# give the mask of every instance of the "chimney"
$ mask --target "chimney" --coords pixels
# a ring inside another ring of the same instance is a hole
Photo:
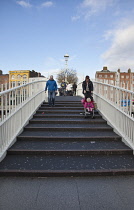
[[[103,69],[103,71],[107,71],[107,66],[104,66]]]

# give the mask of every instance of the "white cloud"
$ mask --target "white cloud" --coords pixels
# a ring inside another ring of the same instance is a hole
[[[53,6],[53,2],[51,1],[47,1],[41,4],[42,9],[44,7],[49,7]]]
[[[54,68],[54,70],[56,66],[59,66],[60,62],[59,60],[52,57],[46,57],[44,61],[45,66],[48,68]]]
[[[29,2],[23,1],[16,1],[16,3],[23,7],[28,8],[32,7],[32,6]]]
[[[81,18],[79,17],[81,16],[74,16],[70,18],[73,20],[71,21],[76,21]]]
[[[72,21],[76,21],[80,19],[82,17],[84,17],[84,19],[89,19],[91,16],[96,15],[103,12],[109,7],[114,6],[116,4],[118,0],[83,0],[82,3],[77,6],[77,14],[72,17],[71,18]]]
[[[89,8],[89,7],[94,10],[97,11],[101,8],[101,9],[105,9],[107,6],[111,6],[114,2],[114,0],[107,0],[109,1],[105,0],[100,0],[102,1],[98,0],[84,0],[81,5],[81,7],[85,8]]]
[[[121,68],[122,70],[126,70],[129,68],[134,68],[134,24],[131,24],[124,27],[120,26],[121,27],[112,31],[107,32],[107,33],[105,36],[106,39],[109,40],[111,39],[112,43],[110,48],[104,53],[103,53],[102,57],[106,65],[110,68]]]

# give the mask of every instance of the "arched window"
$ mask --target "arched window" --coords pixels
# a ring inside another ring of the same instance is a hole
[[[21,75],[19,74],[18,73],[17,78],[21,78]]]
[[[15,79],[15,75],[13,75],[12,74],[11,79]]]
[[[27,75],[23,75],[23,79],[27,79]]]

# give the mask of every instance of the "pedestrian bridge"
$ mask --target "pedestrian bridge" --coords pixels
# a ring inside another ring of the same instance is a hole
[[[99,134],[101,130],[100,125],[95,128],[91,128],[86,124],[89,123],[94,124],[95,122],[88,121],[84,122],[84,127],[74,126],[74,131],[78,139],[82,140],[82,137],[83,133],[78,135],[78,131],[76,130],[86,131],[84,138],[91,138],[89,131],[93,129],[94,131],[98,132],[98,136],[100,135],[100,138],[106,139],[105,134],[106,130],[111,130],[112,127],[115,134],[111,133],[110,135],[115,137],[113,138],[117,140],[119,135],[123,143],[131,148],[132,153],[134,149],[134,125],[133,106],[134,92],[115,86],[94,81],[94,91],[93,95],[94,99],[97,104],[97,109],[99,114],[98,118],[102,115],[103,121],[107,121],[107,124],[111,127],[105,127],[104,134]],[[20,86],[0,92],[1,119],[0,124],[0,160],[2,160],[6,155],[8,149],[16,142],[17,136],[21,134],[24,128],[29,122],[33,117],[43,102],[47,102],[47,94],[45,94],[44,89],[46,81],[37,81]],[[75,108],[73,105],[77,107],[77,105],[80,101],[80,97],[83,97],[82,92],[82,84],[80,83],[77,87],[77,97],[69,96],[71,97],[72,105],[69,109],[74,113]],[[59,102],[57,106],[58,113],[60,114],[61,109],[69,107],[69,101],[67,101],[65,96],[64,102],[59,101],[61,97],[57,98]],[[71,111],[66,110],[66,118],[70,117]],[[70,129],[71,129],[68,124],[68,128],[64,128],[69,136]],[[76,125],[79,120],[74,121],[73,119],[69,122]],[[44,123],[49,123],[50,119],[46,118]],[[58,125],[64,122],[61,120],[57,120]],[[64,139],[69,138],[73,139],[73,136],[64,137]],[[41,127],[38,129],[43,131],[46,129]],[[130,152],[129,148],[125,148],[127,150],[124,152]],[[51,135],[45,133],[49,136],[47,138],[51,139]],[[46,103],[43,108],[47,110]],[[76,111],[76,114],[80,114],[79,111]],[[55,128],[58,133],[58,126]],[[49,117],[52,118],[51,113],[50,113]],[[75,151],[75,154],[81,152]],[[59,116],[54,114],[54,110],[53,112],[54,116]],[[78,106],[78,110],[81,108]],[[103,123],[100,120],[99,123]],[[65,151],[68,153],[71,151]],[[91,150],[90,153],[94,153]],[[80,123],[83,124],[82,120]],[[59,117],[63,117],[62,115]],[[113,148],[114,142],[112,146]]]

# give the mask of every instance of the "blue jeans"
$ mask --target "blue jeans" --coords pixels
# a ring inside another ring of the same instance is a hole
[[[49,105],[54,105],[55,101],[55,91],[48,91],[48,101]]]

